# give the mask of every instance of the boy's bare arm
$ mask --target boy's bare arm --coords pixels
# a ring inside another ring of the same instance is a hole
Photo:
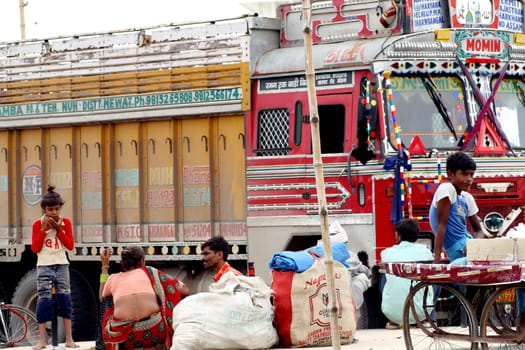
[[[438,226],[437,231],[435,236],[434,247],[434,263],[440,263],[441,259],[441,253],[443,246],[449,215],[451,205],[450,198],[446,197],[440,200],[437,204],[437,212]]]
[[[468,217],[470,223],[473,230],[472,234],[474,238],[485,238],[485,234],[482,228],[481,218],[477,215],[473,215],[473,216]]]

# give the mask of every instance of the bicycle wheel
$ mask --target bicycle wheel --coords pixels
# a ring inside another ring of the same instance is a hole
[[[519,344],[516,340],[517,334],[516,329],[519,319],[519,315],[517,295],[517,289],[525,290],[525,285],[521,284],[517,286],[508,286],[499,288],[488,297],[480,319],[480,334],[482,338],[487,338],[488,341],[482,343],[482,350],[499,350],[497,349],[508,350],[525,350],[525,344]]]
[[[461,292],[449,285],[443,284],[436,303],[431,298],[427,298],[434,288],[432,284],[421,282],[412,287],[406,299],[403,316],[403,328],[405,344],[407,350],[437,349],[441,350],[452,349],[469,349],[474,350],[478,349],[478,343],[472,341],[472,337],[478,336],[477,320],[469,302]],[[422,305],[416,305],[415,295],[422,296]]]
[[[7,305],[0,305],[0,342],[6,346],[13,346],[19,343],[25,339],[27,332],[27,323],[24,317],[21,313]]]
[[[39,326],[37,321],[36,316],[32,311],[26,308],[17,305],[9,304],[8,307],[15,311],[23,316],[26,322],[27,330],[25,338],[16,345],[25,346],[32,346],[36,345],[39,341]]]

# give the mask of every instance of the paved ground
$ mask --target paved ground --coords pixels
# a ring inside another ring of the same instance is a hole
[[[357,330],[356,335],[357,341],[352,344],[341,346],[341,349],[348,350],[404,350],[405,346],[403,338],[403,334],[402,330],[395,330],[374,329],[370,330]],[[77,342],[80,346],[79,350],[87,350],[94,349],[95,343],[93,342]],[[329,350],[333,347],[314,347],[305,349],[312,350]],[[17,350],[31,350],[31,347],[17,347]],[[59,344],[59,350],[69,350],[70,348],[64,348],[64,344]],[[53,350],[53,348],[50,344],[46,350]]]

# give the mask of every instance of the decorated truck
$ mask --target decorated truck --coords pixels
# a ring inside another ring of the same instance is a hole
[[[244,272],[253,271],[269,283],[268,261],[276,251],[303,249],[316,244],[321,235],[313,162],[309,106],[306,85],[302,3],[279,5],[275,18],[252,16],[203,23],[173,25],[0,44],[0,262],[3,272],[0,291],[4,300],[32,308],[36,305],[35,256],[30,250],[32,222],[41,215],[40,200],[47,186],[53,184],[66,201],[61,214],[72,218],[76,244],[70,253],[75,339],[92,339],[95,333],[100,250],[111,246],[116,260],[121,248],[135,243],[144,247],[148,261],[185,281],[194,293],[208,288],[210,273],[200,263],[200,243],[215,235],[223,235],[231,244],[230,262]],[[523,2],[518,0],[432,0],[366,1],[330,0],[313,2],[312,16],[313,59],[320,126],[323,169],[330,220],[337,220],[348,232],[351,251],[366,251],[374,265],[383,249],[395,243],[393,224],[404,216],[417,219],[431,247],[432,239],[427,216],[434,188],[447,177],[442,162],[448,153],[463,150],[474,157],[479,167],[471,190],[480,208],[479,214],[488,235],[503,235],[511,227],[523,222],[525,159],[525,42]]]

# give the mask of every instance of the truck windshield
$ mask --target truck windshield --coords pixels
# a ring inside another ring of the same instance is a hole
[[[513,148],[525,148],[525,83],[519,79],[504,78],[499,87],[494,100],[496,115],[507,138]],[[492,85],[493,86],[497,78],[493,78]]]
[[[458,149],[459,138],[467,128],[467,122],[466,105],[463,90],[463,85],[461,80],[455,76],[392,76],[391,81],[393,103],[396,108],[397,121],[400,127],[400,137],[403,144],[408,148],[414,136],[418,135],[427,150],[436,149]],[[396,146],[396,135],[393,125],[393,120],[389,117],[388,124],[389,137],[392,145]]]

